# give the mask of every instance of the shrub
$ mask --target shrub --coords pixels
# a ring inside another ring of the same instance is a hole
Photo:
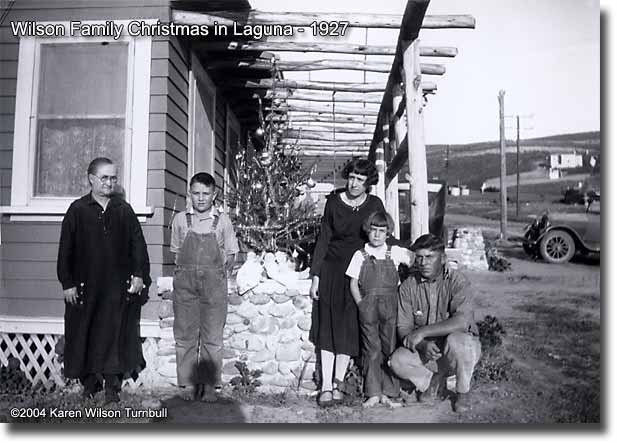
[[[507,356],[503,349],[503,338],[506,334],[505,328],[501,325],[496,317],[490,316],[486,316],[483,321],[477,323],[482,347],[482,356],[478,364],[475,369],[473,379],[475,383],[484,382],[497,382],[510,380],[513,371],[512,367],[513,359]]]
[[[238,369],[240,375],[232,378],[229,383],[233,386],[233,389],[241,394],[250,394],[255,392],[256,388],[262,384],[258,379],[262,374],[262,370],[249,370],[245,362],[237,361],[234,366]]]

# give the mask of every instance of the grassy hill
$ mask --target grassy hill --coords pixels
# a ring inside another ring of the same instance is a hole
[[[481,185],[486,179],[499,176],[500,170],[499,141],[494,141],[454,145],[427,145],[427,166],[429,180],[434,179],[444,180],[449,184],[463,184],[468,186],[472,189],[480,189]],[[531,171],[547,161],[551,153],[566,149],[575,149],[582,153],[586,150],[599,157],[600,151],[600,133],[597,131],[572,134],[566,134],[521,140],[520,167],[520,172]],[[506,157],[507,174],[516,174],[516,155],[512,148],[514,142],[508,141],[507,145],[509,148]],[[407,164],[401,173],[401,179],[408,170]],[[575,171],[580,173],[590,169],[586,167]]]

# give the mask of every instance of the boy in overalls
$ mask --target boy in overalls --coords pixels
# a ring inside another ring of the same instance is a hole
[[[409,266],[413,255],[409,250],[396,246],[387,245],[385,241],[394,228],[393,220],[386,212],[378,211],[371,214],[363,224],[363,229],[367,233],[369,242],[360,250],[355,252],[346,272],[350,279],[351,293],[358,306],[362,346],[362,362],[364,382],[364,390],[367,400],[363,403],[363,407],[372,407],[380,403],[390,407],[402,406],[391,399],[399,396],[400,386],[387,364],[390,355],[396,348],[396,330],[398,287],[398,265],[403,263]]]
[[[174,313],[174,333],[176,348],[177,379],[182,398],[188,400],[199,398],[204,401],[216,401],[215,388],[221,386],[221,374],[223,343],[223,331],[227,314],[227,286],[226,271],[232,267],[238,250],[238,243],[229,217],[212,206],[216,196],[214,177],[207,173],[201,172],[191,177],[189,194],[192,206],[189,210],[176,215],[173,221],[170,250],[176,254],[174,277],[173,309]]]

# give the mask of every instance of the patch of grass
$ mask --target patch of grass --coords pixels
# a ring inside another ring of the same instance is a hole
[[[493,383],[510,380],[513,371],[512,367],[513,359],[508,356],[503,348],[503,337],[507,334],[505,329],[495,316],[486,316],[483,321],[477,323],[479,331],[482,348],[482,355],[478,364],[475,369],[473,379],[474,383],[479,383],[486,382]]]

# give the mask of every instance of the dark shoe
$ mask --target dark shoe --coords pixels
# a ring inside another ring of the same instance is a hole
[[[457,393],[454,403],[454,411],[460,413],[467,412],[472,408],[471,395],[468,391],[467,393]]]
[[[333,384],[332,397],[334,403],[342,403],[344,399],[344,383],[337,379],[335,379]]]
[[[95,375],[91,374],[80,379],[80,383],[81,382],[83,386],[82,397],[85,399],[93,399],[97,393],[103,390],[103,384],[99,378]]]
[[[322,391],[319,396],[318,401],[318,405],[323,408],[332,406],[334,404],[332,391]]]
[[[438,373],[433,373],[430,382],[429,387],[425,391],[417,393],[417,398],[418,402],[424,402],[432,400],[441,396],[443,389],[445,378]]]

